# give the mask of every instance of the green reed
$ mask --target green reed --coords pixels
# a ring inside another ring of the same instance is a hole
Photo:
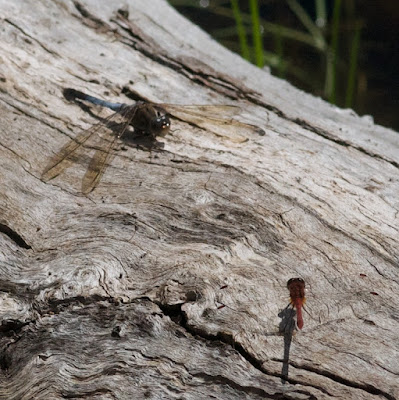
[[[169,0],[176,7],[191,7],[220,16],[226,26],[211,29],[210,33],[219,41],[259,67],[269,66],[276,75],[293,80],[296,85],[306,88],[334,103],[340,102],[347,107],[353,106],[356,89],[357,65],[361,39],[361,24],[356,16],[355,0],[334,0],[331,17],[327,11],[328,0],[314,0],[315,17],[310,16],[297,0],[281,0],[280,6],[287,7],[286,11],[294,15],[296,22],[293,26],[287,26],[276,21],[272,22],[261,17],[259,10],[267,0],[251,0],[247,2],[236,0],[209,0],[209,6],[203,9],[199,0]],[[312,65],[306,64],[309,53],[315,59]]]

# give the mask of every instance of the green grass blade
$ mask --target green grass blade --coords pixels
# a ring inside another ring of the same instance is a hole
[[[326,25],[327,21],[326,2],[326,0],[315,0],[316,18],[316,24],[320,29],[324,29]]]
[[[264,65],[263,49],[263,45],[260,27],[260,22],[258,2],[257,0],[249,0],[250,9],[252,26],[253,42],[255,53],[255,62],[258,67],[262,68]]]
[[[275,37],[275,43],[276,53],[279,61],[276,68],[277,68],[277,76],[281,78],[285,77],[286,65],[283,61],[284,59],[284,42],[281,34],[276,32]]]
[[[322,46],[320,46],[320,43],[316,43],[314,38],[309,34],[305,32],[278,24],[268,22],[260,18],[259,21],[265,33],[278,34],[282,36],[282,38],[291,40],[311,46],[319,50],[323,50]],[[212,2],[212,6],[210,6],[209,11],[216,15],[219,15],[228,18],[234,19],[233,12],[230,7],[214,6]],[[241,16],[244,28],[248,36],[248,29],[246,24],[252,24],[252,19],[251,15],[241,12]],[[222,37],[229,34],[231,28],[222,28],[214,30]],[[186,7],[199,8],[198,5],[191,4],[187,4]]]
[[[288,5],[294,13],[314,39],[317,44],[317,47],[322,48],[326,48],[326,43],[322,34],[322,33],[312,20],[308,14],[296,0],[286,0]]]
[[[242,15],[239,8],[238,0],[230,0],[233,13],[236,24],[236,27],[240,45],[241,53],[242,57],[250,61],[250,53],[248,44],[247,39],[246,32],[245,28],[243,24]]]

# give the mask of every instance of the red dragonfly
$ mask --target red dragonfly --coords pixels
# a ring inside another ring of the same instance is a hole
[[[289,291],[290,295],[290,302],[292,306],[296,309],[297,315],[297,326],[300,330],[304,327],[302,312],[302,308],[306,302],[305,293],[305,281],[301,278],[291,278],[287,283],[287,287]]]
[[[293,320],[293,313],[287,313],[284,311],[288,310],[288,306],[292,306],[296,313],[296,326],[300,331],[304,327],[303,312],[306,300],[305,289],[305,281],[301,278],[296,277],[289,279],[286,285],[288,290],[290,299],[289,301],[289,305],[278,314],[280,318],[283,318],[279,331],[280,334],[286,331],[288,323],[290,327],[294,326],[289,322]],[[250,310],[254,305],[256,309],[260,309],[256,305],[257,301],[245,303],[241,301],[238,302],[239,308],[237,309],[229,305],[233,303],[217,300],[217,309],[221,309],[225,307],[229,308],[240,313],[251,314]],[[363,292],[374,296],[378,296],[378,292],[370,291]],[[315,301],[320,304],[320,298],[318,299],[311,296],[311,300]],[[359,275],[362,279],[368,276],[365,274],[361,274]],[[225,289],[229,287],[229,285],[224,285],[219,289]],[[314,316],[310,312],[310,317],[314,320]],[[273,335],[277,334],[277,332],[268,334]],[[234,296],[230,301],[234,301]]]
[[[302,329],[304,325],[302,311],[302,309],[306,301],[305,294],[305,281],[301,278],[290,278],[287,283],[287,287],[289,291],[290,297],[290,304],[296,309],[297,317],[297,325],[298,329]],[[225,304],[221,304],[216,308],[221,309],[227,306]],[[219,289],[224,289],[228,287],[228,285],[224,285]]]

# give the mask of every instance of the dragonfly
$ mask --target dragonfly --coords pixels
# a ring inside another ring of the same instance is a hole
[[[300,331],[304,325],[302,311],[306,301],[305,292],[305,281],[301,278],[290,278],[287,283],[287,288],[289,292],[289,296],[290,298],[288,306],[284,310],[291,306],[296,310],[296,326]],[[227,304],[221,303],[217,307],[219,310],[227,306],[225,305]],[[229,285],[224,285],[220,287],[220,290],[226,289]],[[286,329],[281,329],[282,332]],[[282,312],[281,315],[285,315]],[[292,317],[292,314],[289,315]]]
[[[287,288],[289,291],[290,299],[290,303],[296,310],[297,326],[300,331],[304,325],[302,313],[302,309],[306,301],[305,294],[305,281],[301,278],[290,278],[287,283]]]
[[[289,304],[284,308],[277,307],[279,310],[278,316],[282,319],[277,331],[263,332],[266,336],[273,335],[280,335],[285,333],[289,330],[296,328],[301,331],[304,326],[303,310],[307,299],[305,282],[302,278],[296,277],[288,280],[285,286],[288,291],[289,299]],[[260,293],[256,293],[255,287],[250,288],[246,297],[249,295],[255,299],[252,301],[238,301],[237,299],[242,297],[239,293],[235,294],[234,288],[230,285],[225,284],[219,288],[215,305],[217,310],[221,310],[226,307],[233,311],[233,314],[237,314],[238,321],[240,320],[239,314],[243,317],[242,321],[248,321],[247,326],[253,326],[253,321],[258,320],[261,307],[259,300],[255,300]],[[360,290],[355,293],[345,292],[340,292],[335,294],[334,299],[330,299],[325,310],[327,313],[331,312],[338,317],[344,315],[352,309],[351,303],[356,303],[363,299],[367,302],[373,302],[369,296],[378,297],[378,293],[370,289],[368,290]],[[326,300],[325,296],[320,297],[310,294],[310,301],[315,309],[325,307]],[[361,273],[350,278],[352,281],[362,283],[368,285],[371,283],[366,274]],[[276,300],[282,307],[287,297],[287,293],[283,294],[282,288],[277,291],[282,293],[276,297]],[[308,316],[314,322],[317,311],[307,311]],[[329,323],[330,316],[325,323]],[[240,287],[244,286],[240,283]],[[222,299],[226,296],[226,300]],[[296,320],[295,324],[294,316]]]
[[[76,158],[75,153],[84,146],[89,146],[89,142],[95,142],[96,151],[90,161],[86,172],[82,180],[82,193],[86,195],[95,189],[116,150],[116,146],[121,138],[132,128],[135,135],[149,138],[151,146],[156,143],[156,138],[166,136],[171,129],[171,117],[184,121],[196,126],[210,130],[216,135],[240,144],[247,140],[242,134],[255,134],[263,136],[266,132],[257,126],[231,119],[241,111],[240,107],[233,105],[182,105],[139,101],[132,105],[128,105],[124,103],[113,103],[102,100],[71,88],[66,88],[63,92],[65,98],[72,101],[85,102],[104,107],[114,111],[110,116],[79,134],[50,159],[42,174],[42,180],[46,182],[56,177],[72,164]]]

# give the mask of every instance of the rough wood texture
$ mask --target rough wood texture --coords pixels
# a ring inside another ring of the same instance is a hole
[[[1,314],[0,399],[44,399],[75,398],[106,399],[300,399],[399,399],[398,278],[399,248],[399,135],[372,123],[371,117],[359,117],[351,111],[339,109],[304,93],[258,69],[218,45],[161,0],[123,1],[126,6],[119,14],[117,1],[0,0],[1,22],[0,71],[0,232],[0,310]],[[244,111],[238,118],[266,129],[266,136],[248,136],[246,143],[238,143],[176,120],[162,151],[150,152],[125,144],[105,173],[97,189],[87,196],[80,194],[81,181],[92,150],[87,148],[85,157],[48,184],[39,179],[45,164],[66,142],[97,120],[89,113],[62,98],[63,87],[76,88],[109,100],[128,102],[139,95],[153,101],[188,104],[227,103],[240,104]],[[307,283],[308,311],[302,332],[277,336],[277,330],[293,317],[284,309],[288,301],[287,280],[300,275]]]

